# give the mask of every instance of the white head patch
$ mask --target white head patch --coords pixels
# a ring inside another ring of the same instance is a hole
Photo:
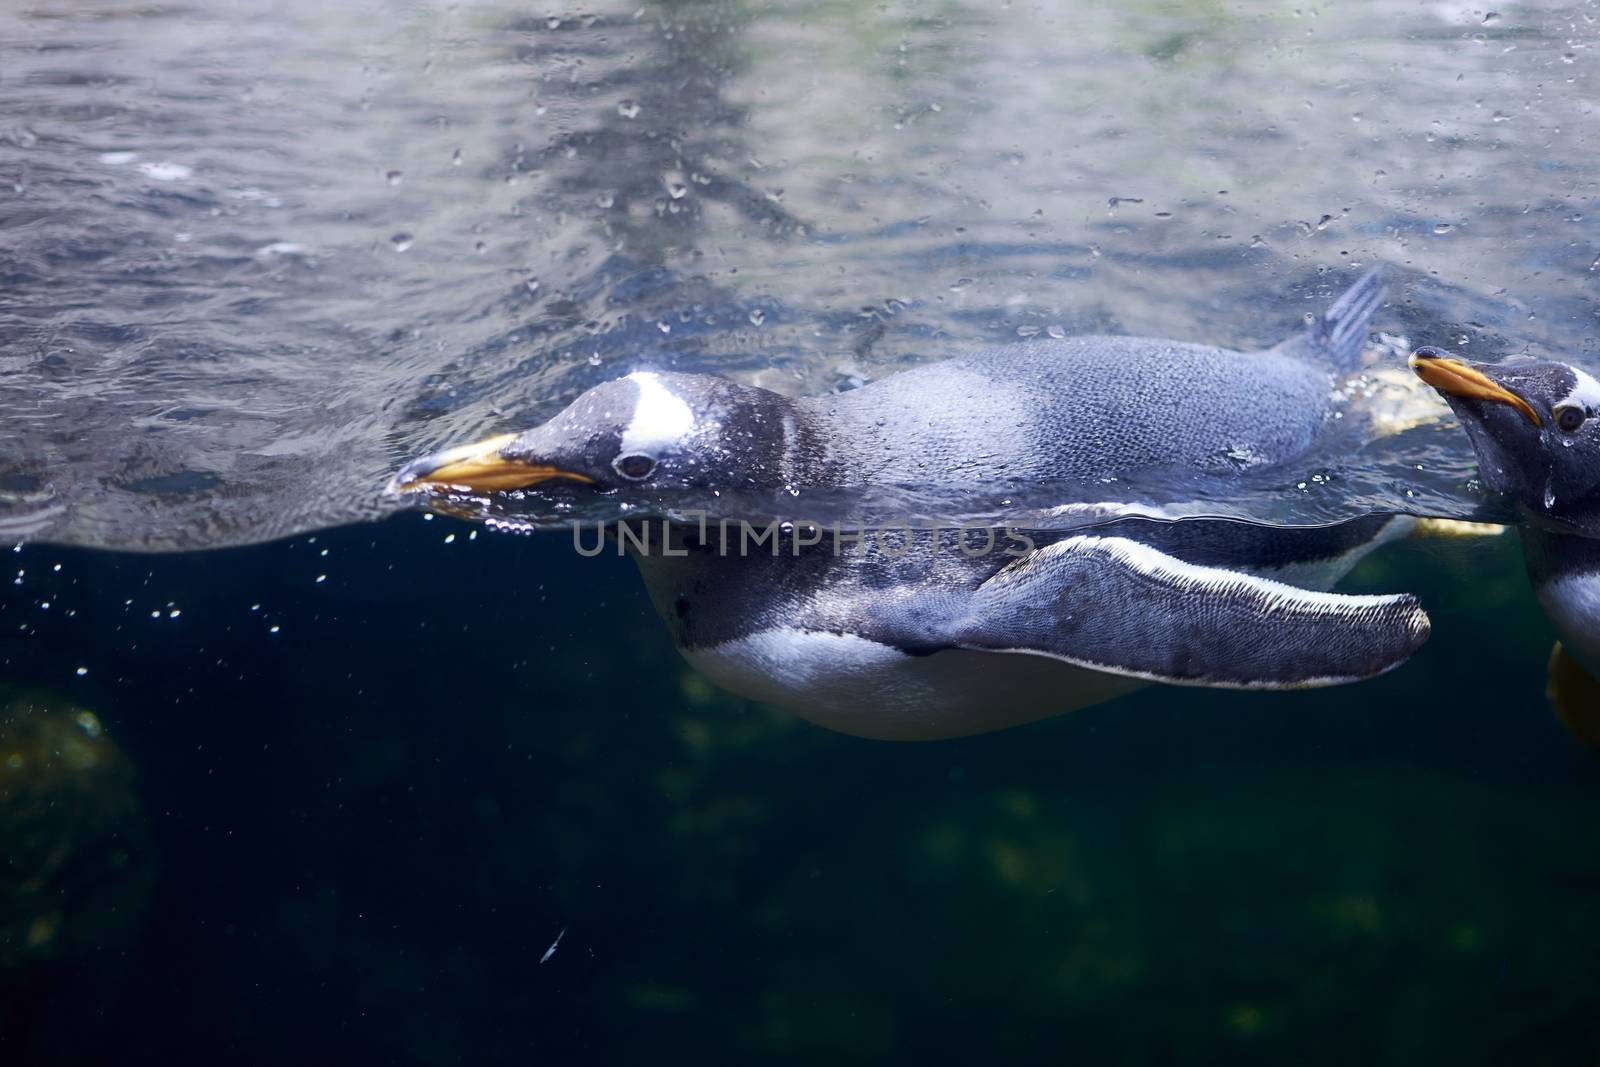
[[[621,443],[621,455],[640,454],[656,456],[681,442],[692,433],[695,423],[693,411],[685,401],[662,384],[658,376],[651,372],[637,372],[627,376],[638,388],[638,397],[632,418],[624,431]]]
[[[1572,371],[1576,378],[1576,383],[1572,392],[1552,406],[1558,408],[1564,406],[1579,406],[1592,413],[1600,410],[1600,382],[1578,367],[1568,364],[1568,368]]]

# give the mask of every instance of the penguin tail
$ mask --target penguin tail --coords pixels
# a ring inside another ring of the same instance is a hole
[[[1347,373],[1355,368],[1367,339],[1371,321],[1386,297],[1389,286],[1386,268],[1380,264],[1367,271],[1355,282],[1321,315],[1313,318],[1302,337],[1293,339],[1289,344],[1304,346],[1312,357],[1326,361],[1340,373]]]

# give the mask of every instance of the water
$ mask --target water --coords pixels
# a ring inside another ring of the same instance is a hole
[[[1291,333],[1366,264],[1390,263],[1399,282],[1351,404],[1397,416],[1273,479],[1199,494],[1196,506],[1276,521],[1320,521],[1375,510],[1484,515],[1464,437],[1400,370],[1408,344],[1586,360],[1594,348],[1591,103],[1597,10],[1589,6],[1339,5],[640,4],[538,9],[503,3],[140,5],[45,1],[0,10],[0,535],[13,544],[0,611],[0,1053],[8,1063],[305,1062],[309,1049],[350,1062],[912,1062],[942,1059],[1145,1061],[1594,1060],[1597,845],[1590,827],[1600,765],[1561,729],[1541,694],[1552,635],[1527,586],[1514,538],[1387,546],[1343,588],[1418,593],[1434,618],[1434,640],[1403,669],[1356,687],[1280,695],[1153,689],[1030,727],[935,745],[863,743],[717,692],[682,665],[625,560],[576,558],[563,534],[513,538],[455,518],[399,514],[383,483],[415,454],[545,419],[586,387],[644,365],[721,373],[797,395],[845,388],[980,345],[1101,330],[1259,347]]]
[[[297,1064],[311,1041],[331,1056],[402,1063],[679,1061],[908,1062],[944,1054],[1052,1061],[1066,1045],[1095,1061],[1344,1061],[1380,1045],[1395,1063],[1427,1056],[1581,1059],[1593,1050],[1596,843],[1591,820],[1600,764],[1559,727],[1540,695],[1550,636],[1524,581],[1512,541],[1386,548],[1349,588],[1416,590],[1435,614],[1435,639],[1402,670],[1356,687],[1284,695],[1150,690],[1034,726],[940,744],[864,743],[719,694],[680,664],[626,560],[576,560],[562,538],[469,537],[471,525],[410,517],[266,546],[199,554],[136,556],[36,547],[19,554],[28,575],[0,609],[0,667],[93,709],[136,768],[142,815],[124,820],[149,843],[112,904],[66,896],[61,930],[95,923],[96,941],[44,945],[45,963],[0,976],[0,1036],[11,1062],[102,1062],[112,1049],[136,1062],[236,1059]]]
[[[1403,286],[1377,324],[1394,335],[1486,356],[1530,349],[1579,358],[1592,344],[1592,152],[1582,131],[1593,29],[1588,8],[1515,11],[1487,25],[1475,9],[1441,3],[1378,16],[1361,4],[1318,10],[1263,5],[1064,5],[996,13],[988,5],[783,7],[694,4],[536,12],[499,4],[290,3],[231,8],[48,3],[0,12],[0,56],[9,88],[0,111],[0,187],[6,190],[0,403],[14,429],[0,448],[0,534],[108,547],[167,548],[242,543],[389,513],[382,485],[399,463],[434,447],[540,422],[587,386],[643,365],[719,372],[796,394],[844,387],[985,343],[1100,330],[1247,346],[1275,343],[1326,303],[1359,264],[1392,263]],[[1464,443],[1450,427],[1429,427],[1325,454],[1247,496],[1209,501],[1273,521],[1324,521],[1380,507],[1465,515],[1479,508]]]

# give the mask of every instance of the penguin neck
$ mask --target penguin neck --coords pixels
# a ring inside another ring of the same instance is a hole
[[[1519,528],[1528,573],[1538,599],[1557,630],[1568,653],[1592,674],[1600,675],[1600,539],[1554,533],[1523,524]]]
[[[828,475],[829,466],[825,438],[809,412],[788,397],[766,389],[718,383],[726,392],[718,396],[719,406],[723,408],[721,435],[731,454],[731,468],[743,471],[743,487],[756,489],[824,486],[834,484]]]

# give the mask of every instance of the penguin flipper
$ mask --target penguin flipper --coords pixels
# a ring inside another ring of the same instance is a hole
[[[1280,350],[1297,349],[1309,357],[1326,361],[1342,374],[1354,369],[1367,339],[1370,322],[1384,301],[1388,290],[1387,272],[1381,264],[1369,270],[1353,283],[1323,314],[1312,319],[1303,335],[1293,338],[1279,346]]]
[[[1416,600],[1408,595],[1359,596],[1312,592],[1240,572],[1190,564],[1137,541],[1118,536],[1076,536],[1037,549],[994,574],[976,592],[970,613],[957,624],[953,643],[972,650],[1041,654],[1099,671],[1172,684],[1251,689],[1307,688],[1355,681],[1383,673],[1404,661],[1426,641],[1430,623]]]
[[[1591,675],[1568,654],[1560,642],[1553,646],[1548,668],[1547,696],[1562,723],[1576,739],[1589,748],[1600,753],[1600,681]]]

